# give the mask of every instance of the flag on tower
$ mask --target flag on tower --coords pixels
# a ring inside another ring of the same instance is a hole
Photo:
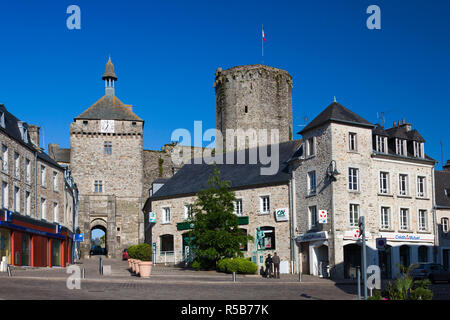
[[[266,41],[264,30],[262,27],[262,36],[264,41]]]

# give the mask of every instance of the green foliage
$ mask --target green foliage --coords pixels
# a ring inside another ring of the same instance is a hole
[[[421,287],[417,287],[419,288],[414,289],[411,294],[410,297],[411,300],[432,300],[433,296],[433,294],[431,290]]]
[[[163,166],[164,160],[161,158],[159,158],[158,161],[159,177],[162,177],[163,173]]]
[[[382,298],[383,298],[380,290],[375,290],[372,296],[367,299],[370,300],[382,300]]]
[[[239,257],[237,258],[230,259],[228,258],[217,261],[217,270],[221,272],[230,273],[234,272],[242,274],[255,274],[257,270],[257,265],[249,260],[244,258]]]
[[[127,250],[127,252],[130,258],[139,260],[144,261],[152,261],[152,248],[149,244],[143,243],[144,244],[134,245],[130,246]]]
[[[193,237],[192,246],[195,257],[195,261],[200,265],[202,269],[215,269],[217,261],[226,258],[242,257],[243,253],[241,252],[240,247],[248,242],[254,240],[252,236],[243,234],[238,225],[238,218],[234,213],[234,203],[236,199],[234,192],[230,191],[230,181],[225,181],[220,179],[220,172],[214,164],[214,172],[211,176],[208,182],[209,189],[198,192],[196,201],[192,208],[193,217],[189,222],[195,224],[192,233]]]

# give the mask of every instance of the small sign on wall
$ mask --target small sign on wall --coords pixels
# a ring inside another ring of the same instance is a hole
[[[327,210],[319,210],[319,223],[322,224],[326,224],[327,222]]]
[[[156,223],[156,214],[153,212],[149,212],[149,223]]]
[[[276,221],[288,221],[289,219],[289,212],[288,208],[284,208],[282,209],[278,209],[275,211],[275,215]]]

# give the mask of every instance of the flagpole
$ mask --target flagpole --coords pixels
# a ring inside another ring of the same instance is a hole
[[[264,39],[263,35],[262,36],[262,63],[264,66]],[[263,26],[262,24],[262,35],[263,33],[265,31],[263,30]]]

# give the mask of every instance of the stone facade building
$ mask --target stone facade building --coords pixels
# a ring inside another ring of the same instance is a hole
[[[73,253],[73,235],[76,218],[76,193],[73,186],[66,186],[66,178],[70,178],[70,173],[41,150],[39,143],[39,127],[21,121],[11,114],[4,106],[0,104],[0,143],[1,147],[0,160],[1,199],[0,240],[0,256],[6,256],[11,264],[15,265],[38,266],[64,266],[72,261]]]
[[[262,165],[260,161],[256,164],[217,164],[222,179],[231,182],[231,189],[236,195],[235,213],[238,217],[240,228],[247,234],[252,235],[256,240],[256,232],[258,227],[265,231],[263,257],[277,252],[281,259],[281,272],[286,273],[290,271],[293,253],[291,249],[291,240],[293,236],[292,221],[289,216],[292,209],[290,180],[291,174],[288,169],[287,161],[302,142],[297,140],[280,144],[279,169],[275,175],[260,175]],[[179,263],[188,259],[186,255],[189,251],[189,231],[191,227],[187,222],[190,208],[197,199],[196,194],[200,190],[208,188],[207,182],[213,171],[212,166],[206,163],[200,164],[186,164],[170,179],[161,182],[162,186],[149,197],[144,208],[144,212],[153,212],[156,216],[156,222],[148,226],[152,229],[151,237],[145,241],[153,244],[156,249],[156,263]],[[244,256],[256,259],[255,242],[249,242],[242,249]],[[287,215],[277,215],[280,209]],[[245,150],[248,160],[249,150]]]
[[[304,273],[316,275],[327,275],[327,265],[333,278],[351,278],[356,276],[356,267],[360,266],[361,252],[360,240],[354,237],[360,215],[366,220],[367,256],[368,265],[374,264],[380,266],[382,274],[386,279],[395,276],[400,272],[398,263],[407,266],[415,261],[433,261],[433,247],[435,243],[435,232],[433,214],[433,178],[435,161],[424,154],[424,140],[416,130],[412,130],[411,125],[404,122],[385,130],[378,125],[372,124],[336,102],[334,102],[306,126],[300,133],[303,137],[302,155],[293,162],[296,196],[296,211],[298,234],[297,241],[301,255],[301,267]],[[377,250],[375,238],[387,238],[387,250]],[[328,214],[327,223],[319,223],[319,210],[326,210]]]
[[[450,160],[448,160],[442,171],[435,171],[435,178],[434,182],[435,186],[435,196],[436,226],[438,237],[438,247],[439,249],[437,262],[443,265],[445,269],[450,270],[450,223],[449,225],[450,217]]]

